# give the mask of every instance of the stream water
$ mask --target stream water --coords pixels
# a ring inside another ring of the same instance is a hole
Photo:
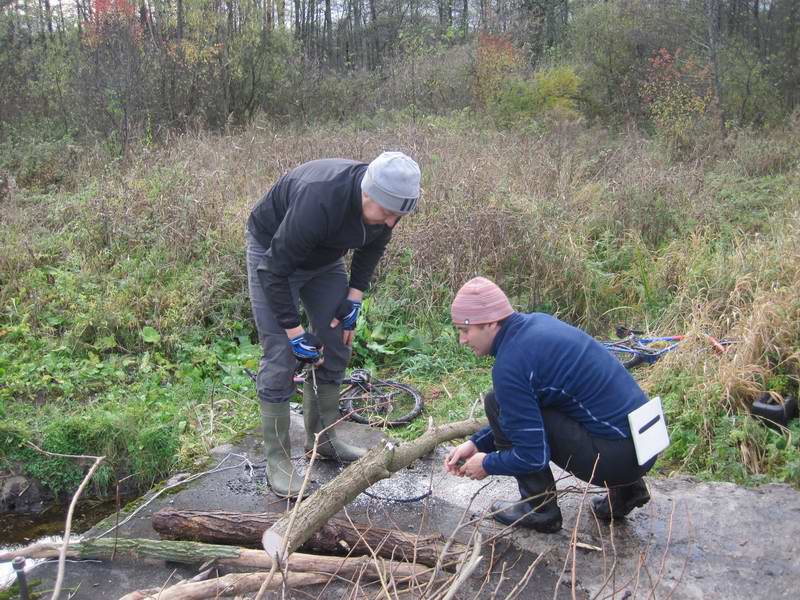
[[[36,514],[6,513],[0,514],[0,553],[11,552],[16,549],[40,542],[58,543],[62,541],[66,517],[67,506],[53,505],[44,511]],[[70,539],[76,542],[83,533],[115,510],[115,502],[87,503],[80,506],[73,517]],[[2,562],[0,566],[0,589],[6,587],[14,578],[14,573],[10,562]],[[26,570],[31,568],[37,561],[27,560]]]

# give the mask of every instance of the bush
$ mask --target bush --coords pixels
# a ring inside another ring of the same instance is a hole
[[[493,36],[483,32],[478,39],[478,46],[476,60],[475,96],[479,104],[488,108],[495,104],[505,82],[511,80],[520,75],[523,64],[522,58],[509,39],[501,36]]]
[[[558,119],[577,118],[576,102],[580,86],[580,80],[573,68],[564,66],[536,72],[532,81],[518,77],[513,77],[506,80],[501,90],[490,104],[490,109],[498,123],[508,127],[531,122],[533,119],[554,116]]]
[[[725,114],[731,123],[740,127],[749,125],[760,126],[777,124],[786,113],[786,109],[774,83],[769,80],[767,63],[763,62],[756,49],[743,40],[733,38],[722,47],[719,59],[721,65],[720,72]]]
[[[57,186],[65,186],[70,187],[73,183],[76,165],[78,161],[78,149],[71,134],[65,131],[61,123],[46,121],[33,123],[24,123],[0,131],[0,170],[8,173],[15,179],[18,186],[35,190],[44,190]]]
[[[684,59],[680,50],[673,53],[663,48],[650,59],[650,65],[646,82],[642,86],[642,100],[658,134],[675,157],[682,157],[690,153],[698,144],[698,138],[703,139],[697,133],[711,124],[714,115],[710,109],[714,92],[709,68],[700,66],[690,57]]]
[[[625,116],[637,116],[641,113],[637,87],[646,66],[640,54],[641,47],[648,45],[637,36],[642,35],[642,30],[636,27],[636,19],[625,2],[591,3],[577,14],[570,27],[570,44],[576,60],[581,62],[580,75],[585,84],[586,97],[590,116],[599,116],[608,120],[620,120]]]

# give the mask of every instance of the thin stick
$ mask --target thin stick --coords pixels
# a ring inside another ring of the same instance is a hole
[[[490,597],[491,600],[495,600],[504,582],[507,578],[505,574],[507,565],[505,561],[502,564],[500,572],[500,576],[496,586],[492,593]]]
[[[505,600],[512,600],[522,592],[527,585],[531,578],[535,569],[548,551],[540,553],[536,559],[531,564],[524,575],[507,596]]]
[[[692,537],[692,533],[691,514],[686,506],[687,526],[687,549],[685,559],[679,576],[672,589],[665,600],[670,600],[682,581],[691,555]]]
[[[471,507],[475,499],[485,488],[489,486],[493,482],[487,482],[478,489],[471,497],[470,501],[463,511],[458,524],[446,541],[440,553],[433,571],[431,578],[422,595],[425,596],[429,594],[440,571],[443,567],[445,557],[457,533],[463,526],[464,520]]]
[[[451,577],[443,584],[438,587],[434,592],[429,594],[428,597],[438,599],[450,589],[458,579],[460,575],[469,565],[475,554],[475,549],[474,544],[482,545],[482,537],[477,527],[475,527],[470,537],[468,544],[473,544],[473,551],[471,555],[463,554],[458,563],[459,567],[455,575]]]
[[[607,567],[608,560],[605,541],[603,537],[602,530],[597,515],[592,511],[593,516],[600,540],[603,557],[603,571],[605,575],[602,585],[592,597],[591,600],[596,600],[600,594],[614,576],[616,568],[617,556],[614,541],[614,526],[613,521],[609,524],[610,532],[610,542],[612,549],[612,553],[613,561],[609,570]]]
[[[451,600],[459,588],[469,577],[476,568],[482,559],[482,555],[480,554],[482,547],[482,537],[480,533],[476,532],[473,552],[467,564],[463,567],[458,576],[446,595],[442,600]]]
[[[483,405],[484,396],[481,392],[471,406],[470,411],[468,417],[470,419],[474,418],[475,411],[479,404]]]
[[[309,481],[312,469],[316,459],[320,436],[322,432],[316,434],[314,443],[309,461],[297,500],[291,514],[287,528],[287,534],[292,530],[299,508],[303,501],[303,497]],[[283,564],[286,559],[289,537],[286,535],[279,550],[273,558],[273,564],[268,576],[261,585],[255,597],[255,600],[262,600],[279,566]]]
[[[585,497],[591,484],[587,483],[584,487],[584,489],[575,523],[572,532],[570,544],[570,551],[565,558],[563,567],[560,573],[554,589],[554,600],[557,596],[559,586],[564,576],[569,561],[570,553],[572,557],[571,592],[573,600],[576,598],[576,549],[575,545],[577,541],[577,533],[580,522],[580,518]],[[589,480],[590,483],[594,478],[596,468],[600,458],[599,454],[595,460]]]
[[[671,542],[676,505],[674,500],[672,500],[672,507],[669,519],[667,538],[664,551],[658,573],[654,584],[651,584],[651,593],[648,597],[656,598],[656,589],[662,579]]]
[[[55,586],[50,600],[57,600],[60,593],[64,578],[66,555],[67,549],[69,545],[69,541],[74,510],[78,500],[89,481],[105,458],[105,456],[72,455],[53,453],[44,450],[30,442],[25,442],[30,446],[39,452],[49,456],[54,456],[66,458],[89,459],[94,459],[94,462],[75,493],[70,503],[66,519],[64,537],[59,554],[58,568]]]
[[[239,468],[244,465],[249,464],[249,460],[245,459],[239,464],[227,467],[220,467],[232,456],[240,456],[235,454],[229,454],[222,459],[214,469],[195,474],[174,484],[164,487],[154,494],[145,502],[139,506],[127,517],[123,520],[104,532],[95,537],[99,539],[114,531],[129,521],[143,509],[151,503],[158,497],[165,492],[176,487],[182,486],[203,476],[227,470]]]

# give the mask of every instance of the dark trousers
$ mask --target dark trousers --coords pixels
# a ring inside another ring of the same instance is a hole
[[[654,465],[655,457],[642,466],[638,466],[634,445],[632,439],[612,440],[592,436],[582,425],[556,410],[544,409],[542,414],[552,461],[578,478],[594,485],[606,487],[624,486],[641,478]],[[496,449],[501,450],[511,448],[513,444],[502,430],[499,421],[500,410],[493,389],[485,395],[484,402],[485,411],[494,436]],[[553,475],[549,467],[544,469],[549,488],[554,485]]]
[[[339,304],[346,296],[348,291],[348,277],[343,259],[315,270],[297,270],[289,276],[289,283],[296,308],[301,300],[310,322],[310,328],[324,343],[324,362],[317,369],[316,376],[319,383],[340,384],[351,355],[351,348],[344,344],[341,324],[334,329],[329,326]],[[246,249],[249,295],[260,342],[263,353],[256,382],[259,399],[263,402],[288,402],[295,391],[293,375],[298,363],[293,354],[285,331],[277,322],[270,308],[256,271],[257,266],[265,257],[267,249],[261,246],[249,230],[246,234]]]

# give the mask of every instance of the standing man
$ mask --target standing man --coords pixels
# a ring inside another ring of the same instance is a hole
[[[316,364],[316,385],[304,385],[303,404],[307,451],[313,447],[315,435],[338,420],[339,388],[350,357],[354,331],[363,296],[398,220],[415,209],[420,193],[420,171],[417,163],[401,152],[384,152],[369,164],[343,159],[323,159],[303,164],[281,177],[252,210],[247,226],[247,264],[250,299],[263,353],[257,378],[267,459],[267,478],[273,491],[283,497],[297,497],[303,478],[292,468],[289,435],[289,401],[294,392],[293,375],[298,361]],[[320,439],[319,455],[344,461],[355,461],[367,451],[339,440],[333,427]],[[302,326],[298,308],[301,301],[310,324],[310,332]],[[348,278],[343,255],[354,249]]]
[[[492,372],[493,390],[486,394],[484,402],[490,425],[451,451],[444,467],[453,474],[479,480],[489,475],[510,475],[516,478],[522,500],[515,502],[496,501],[491,508],[494,518],[503,524],[524,526],[546,534],[561,530],[562,520],[549,460],[583,480],[609,489],[608,495],[593,499],[594,514],[605,520],[622,517],[651,499],[642,476],[652,467],[655,457],[639,467],[627,415],[647,402],[647,397],[624,367],[601,344],[582,331],[543,313],[524,314],[515,312],[504,292],[490,280],[478,276],[465,284],[458,292],[451,306],[451,318],[459,333],[459,343],[468,345],[479,356],[491,354],[496,358]]]

